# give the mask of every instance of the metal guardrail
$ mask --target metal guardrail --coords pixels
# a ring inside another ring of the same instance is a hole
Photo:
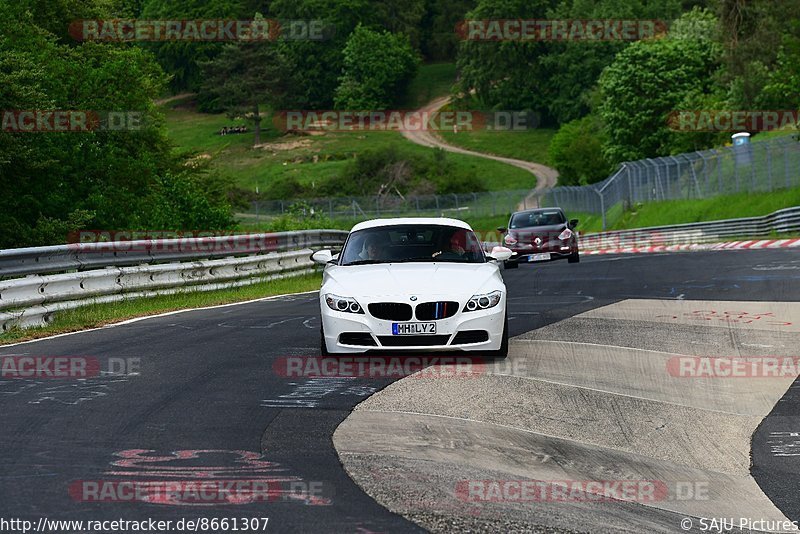
[[[312,272],[315,266],[310,259],[311,247],[341,245],[349,232],[332,230],[303,231],[231,237],[131,241],[0,250],[0,271],[3,275],[24,274],[28,276],[0,281],[0,325],[4,331],[14,326],[26,327],[47,323],[55,312],[91,304],[173,293],[189,290],[201,291],[241,286],[266,280]],[[184,261],[168,262],[176,258]]]
[[[580,237],[580,247],[584,250],[592,250],[629,247],[636,248],[648,246],[708,243],[734,237],[763,237],[775,233],[800,233],[800,206],[780,210],[765,216],[733,219],[616,231],[610,231],[593,234],[585,234]]]
[[[158,240],[130,240],[103,242],[77,243],[49,246],[0,250],[0,278],[31,274],[41,274],[75,270],[80,271],[112,266],[124,266],[164,262],[209,259],[302,249],[318,246],[341,244],[348,232],[336,230],[310,230],[274,233],[246,234],[196,238],[181,238]]]

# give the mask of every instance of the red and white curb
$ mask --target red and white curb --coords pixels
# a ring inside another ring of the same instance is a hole
[[[645,253],[692,251],[727,250],[777,249],[780,248],[793,248],[800,247],[800,239],[778,239],[776,240],[756,240],[698,244],[662,245],[638,247],[613,248],[590,250],[581,250],[581,254],[589,255],[606,254]]]

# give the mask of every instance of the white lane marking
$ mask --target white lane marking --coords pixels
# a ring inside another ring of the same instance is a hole
[[[287,319],[286,319],[279,321],[269,323],[266,327],[266,328],[270,329],[275,326],[281,325],[291,321],[302,319],[302,317],[295,317]]]
[[[159,314],[134,318],[94,328],[64,333],[8,344],[0,344],[0,350],[9,347],[49,340],[57,338],[96,331],[153,319],[195,311],[200,311],[223,308],[242,305],[265,301],[281,299],[288,297],[317,293],[320,290],[313,290],[304,292],[284,294],[219,305],[195,308],[190,308],[172,311]]]
[[[317,318],[315,317],[311,317],[303,321],[303,326],[310,329],[311,329],[315,328],[309,324],[311,322],[315,320]]]

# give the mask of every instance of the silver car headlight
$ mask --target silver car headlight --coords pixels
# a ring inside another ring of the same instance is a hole
[[[355,299],[350,297],[343,297],[332,294],[325,294],[325,301],[329,308],[335,311],[359,314],[364,314],[363,309]]]
[[[464,311],[467,312],[482,310],[494,307],[500,302],[502,295],[502,291],[497,290],[490,293],[475,295],[470,298],[465,307]]]

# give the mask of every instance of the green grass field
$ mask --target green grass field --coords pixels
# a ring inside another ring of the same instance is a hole
[[[217,135],[221,126],[238,124],[224,115],[208,115],[181,108],[166,108],[165,113],[169,135],[178,150],[195,152],[211,161],[212,168],[224,176],[230,177],[240,188],[264,191],[273,180],[294,176],[301,184],[313,186],[341,173],[348,161],[365,150],[395,145],[406,158],[427,157],[433,149],[416,145],[404,139],[400,133],[391,131],[355,132],[331,132],[320,135],[282,135],[271,126],[262,135],[263,144],[257,148],[252,148],[252,133],[223,136]],[[482,158],[449,153],[447,157],[457,169],[474,171],[489,190],[525,189],[535,187],[535,178],[530,173],[515,167]]]
[[[548,161],[547,153],[551,141],[557,130],[543,128],[520,131],[492,131],[488,130],[466,131],[455,133],[448,131],[440,132],[442,138],[451,144],[475,151],[540,163],[547,165]]]

